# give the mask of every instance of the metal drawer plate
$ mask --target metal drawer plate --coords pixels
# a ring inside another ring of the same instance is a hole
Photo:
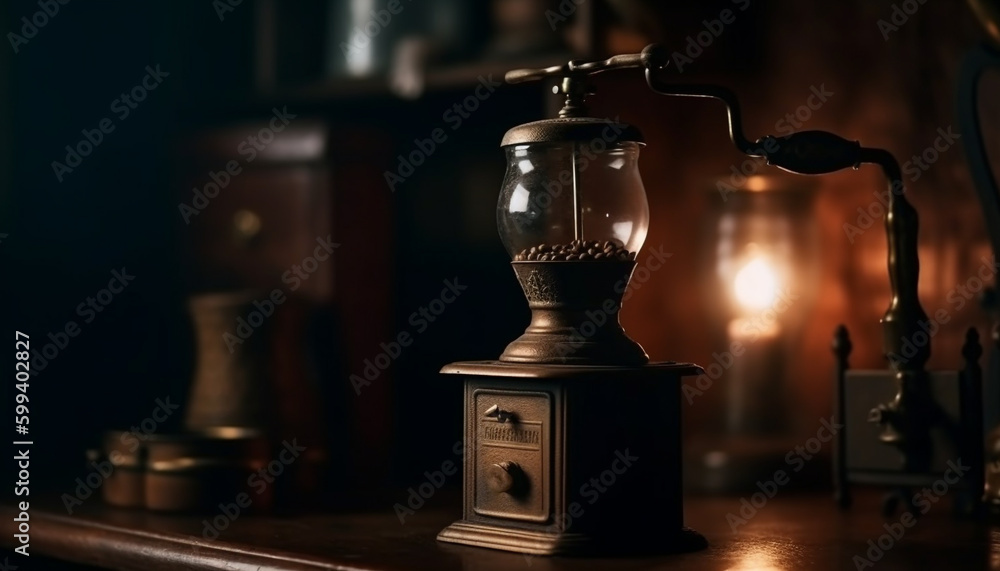
[[[543,523],[550,518],[551,458],[551,435],[552,399],[548,393],[486,389],[476,389],[473,394],[471,416],[475,419],[476,433],[475,466],[473,487],[475,494],[473,509],[478,515]],[[487,475],[490,470],[496,470],[495,466],[505,462],[516,463],[520,470],[521,487],[513,492],[496,492],[489,487]],[[496,416],[486,416],[492,406],[512,415],[503,422]]]

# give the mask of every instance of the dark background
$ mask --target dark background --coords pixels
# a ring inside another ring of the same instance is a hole
[[[310,302],[303,349],[320,365],[306,380],[321,397],[323,435],[335,467],[367,485],[406,488],[450,458],[461,429],[460,387],[435,373],[445,362],[495,358],[527,324],[528,312],[495,231],[493,211],[504,167],[499,142],[507,128],[551,114],[553,99],[542,85],[502,87],[408,180],[391,193],[381,174],[443,122],[441,113],[473,92],[478,76],[508,69],[634,51],[655,40],[678,50],[729,2],[624,3],[646,10],[632,17],[596,1],[580,5],[584,42],[503,57],[490,53],[490,3],[428,2],[421,11],[459,14],[460,30],[430,64],[427,89],[415,100],[398,96],[379,73],[364,79],[329,77],[324,39],[327,3],[245,1],[220,20],[210,2],[70,2],[15,54],[5,42],[0,59],[0,233],[3,328],[30,333],[34,349],[74,319],[83,330],[31,380],[32,474],[62,492],[87,471],[82,454],[106,428],[127,427],[149,415],[158,396],[184,402],[194,368],[194,341],[185,301],[192,292],[220,285],[200,281],[189,268],[197,255],[176,205],[190,199],[191,143],[208,132],[267,120],[276,105],[323,125],[329,139],[321,162],[333,175],[329,232],[342,246],[335,256],[336,285]],[[886,40],[875,23],[893,12],[891,1],[814,2],[757,1],[684,73],[684,80],[721,82],[736,89],[744,101],[748,134],[771,133],[776,120],[803,103],[812,86],[825,85],[836,94],[808,124],[873,146],[885,146],[904,159],[926,148],[939,128],[954,124],[952,101],[958,60],[982,36],[964,3],[929,2]],[[722,108],[713,103],[664,99],[648,92],[638,75],[608,76],[599,78],[594,115],[617,116],[642,128],[649,142],[641,161],[653,221],[646,249],[662,244],[673,255],[668,270],[655,274],[623,312],[622,322],[653,358],[705,362],[723,346],[698,274],[711,187],[742,159],[727,142]],[[831,408],[829,337],[837,323],[846,322],[855,334],[855,367],[881,367],[879,318],[887,303],[884,236],[873,230],[850,246],[842,230],[881,184],[873,169],[824,177],[813,214],[822,239],[822,275],[800,348],[787,363],[796,424],[808,435]],[[946,305],[945,294],[975,272],[989,248],[961,150],[948,151],[909,191],[921,217],[922,294],[928,314]],[[469,289],[393,363],[379,387],[356,398],[347,377],[380,351],[377,344],[411,328],[407,317],[439,294],[444,279],[457,278]],[[109,104],[157,64],[170,74],[61,184],[50,166],[109,112]],[[963,329],[986,324],[985,314],[971,304],[935,338],[934,367],[957,367]],[[123,267],[137,278],[87,325],[75,308]],[[723,396],[717,391],[685,412],[688,435],[708,429]],[[22,17],[38,12],[37,2],[0,3],[0,32],[20,31]],[[398,29],[430,29],[415,16]],[[401,17],[418,13],[415,1]],[[11,346],[2,361],[12,368]],[[356,202],[362,210],[338,210]]]

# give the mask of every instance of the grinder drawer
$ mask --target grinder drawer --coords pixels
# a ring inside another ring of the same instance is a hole
[[[478,389],[473,392],[471,417],[475,419],[476,433],[476,445],[474,455],[473,510],[479,515],[543,523],[549,518],[550,506],[551,451],[550,441],[552,410],[550,394],[542,392],[508,391],[489,389]]]

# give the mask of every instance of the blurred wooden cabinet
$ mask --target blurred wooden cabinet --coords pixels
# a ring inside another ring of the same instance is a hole
[[[324,240],[333,235],[333,215],[327,151],[329,147],[326,126],[318,122],[302,125],[291,125],[272,135],[258,136],[270,128],[267,121],[261,123],[209,131],[193,137],[184,149],[185,182],[180,198],[197,211],[186,210],[189,230],[186,234],[188,276],[192,290],[246,288],[269,291],[273,288],[291,289],[316,301],[330,301],[333,295],[332,280],[335,257],[303,269],[303,260],[312,255],[317,239]]]
[[[354,135],[349,127],[329,119],[297,117],[284,126],[272,116],[197,131],[184,138],[177,151],[178,207],[185,228],[181,231],[183,272],[189,293],[254,290],[262,301],[277,289],[285,299],[270,318],[270,373],[277,397],[273,405],[281,437],[313,442],[344,483],[379,482],[385,474],[390,421],[391,376],[388,372],[359,399],[348,376],[363,369],[366,352],[391,336],[392,207],[382,187],[382,162],[390,154],[370,127]]]

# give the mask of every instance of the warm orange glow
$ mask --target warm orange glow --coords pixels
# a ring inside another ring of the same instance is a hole
[[[781,559],[787,560],[791,554],[782,544],[773,543],[751,543],[742,549],[737,563],[725,571],[781,571],[787,568],[781,565]]]
[[[734,291],[737,301],[747,309],[756,310],[762,310],[772,305],[778,293],[778,279],[776,273],[763,257],[758,256],[746,263],[736,274],[734,281]]]
[[[762,192],[773,188],[774,183],[772,179],[766,176],[754,175],[747,178],[746,182],[743,187],[745,189],[754,192]]]

